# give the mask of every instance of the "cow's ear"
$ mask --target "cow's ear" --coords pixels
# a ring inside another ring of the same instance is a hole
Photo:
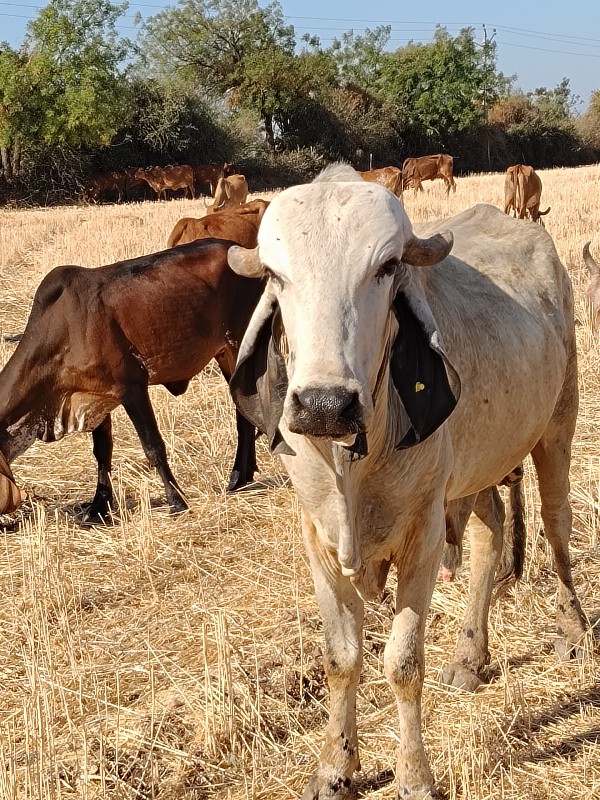
[[[258,253],[258,247],[253,249],[249,249],[234,245],[228,250],[228,264],[235,273],[243,277],[255,278],[260,277],[264,274],[264,268],[260,261]]]
[[[273,453],[295,455],[294,451],[286,443],[279,429],[279,423],[281,418],[288,385],[288,379],[285,361],[280,346],[283,330],[280,309],[274,297],[266,290],[253,316],[241,346],[236,367],[229,384],[232,397],[241,414],[260,431],[267,435],[269,446]]]
[[[447,359],[439,343],[438,332],[432,324],[433,319],[423,319],[413,309],[403,291],[399,291],[394,300],[393,306],[399,327],[391,352],[391,377],[409,421],[408,431],[403,425],[401,440],[396,443],[396,449],[408,448],[423,441],[437,430],[454,410],[460,394],[460,381],[457,374]]]

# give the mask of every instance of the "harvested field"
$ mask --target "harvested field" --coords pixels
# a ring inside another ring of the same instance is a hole
[[[150,391],[173,469],[191,504],[190,513],[169,518],[158,477],[147,469],[137,435],[121,409],[114,416],[114,485],[120,508],[119,522],[109,527],[80,527],[76,520],[77,505],[92,498],[97,477],[90,435],[72,435],[55,444],[38,443],[12,465],[17,479],[31,497],[0,531],[0,800],[214,800],[287,800],[300,795],[318,757],[326,718],[327,695],[322,665],[322,629],[299,533],[299,506],[281,465],[258,440],[259,487],[227,497],[223,491],[235,450],[234,414],[225,384],[216,369],[208,368],[179,399],[158,387]],[[553,652],[555,579],[549,548],[542,534],[535,480],[527,470],[528,550],[523,580],[491,609],[489,685],[473,695],[439,686],[438,673],[451,656],[467,601],[468,562],[455,583],[436,586],[426,635],[426,681],[423,704],[424,736],[435,777],[449,800],[555,800],[600,798],[600,648],[592,635],[582,662],[560,663]],[[544,221],[575,284],[581,402],[572,469],[573,534],[571,551],[577,591],[591,621],[600,619],[600,343],[592,337],[590,312],[584,300],[589,276],[581,258],[582,244],[591,239],[591,253],[600,261],[600,166],[539,172],[544,186],[541,207],[553,207]],[[100,265],[162,249],[176,220],[205,213],[202,200],[0,212],[0,334],[22,331],[40,278],[58,264]],[[356,777],[361,796],[392,800],[396,739],[396,705],[383,674],[383,651],[393,613],[387,596],[367,605],[364,667],[358,701],[362,772]],[[424,183],[425,193],[406,192],[405,205],[413,222],[448,216],[479,202],[503,205],[503,174],[457,179],[457,194],[446,197],[442,182]],[[2,343],[0,361],[4,363],[15,345]]]

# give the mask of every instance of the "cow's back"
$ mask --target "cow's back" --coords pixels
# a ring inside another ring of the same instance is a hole
[[[510,218],[492,206],[477,206],[451,219],[414,227],[421,236],[449,228],[456,236],[452,254],[437,266],[422,271],[423,287],[439,327],[451,363],[461,378],[461,398],[448,423],[455,449],[456,465],[449,496],[468,495],[473,487],[481,488],[481,476],[489,474],[489,485],[497,482],[528,454],[544,431],[564,384],[568,361],[575,358],[572,287],[550,236],[537,226]],[[479,447],[481,439],[498,443],[495,453]],[[511,436],[519,444],[517,453],[511,447]],[[505,454],[506,464],[497,455],[501,448]]]

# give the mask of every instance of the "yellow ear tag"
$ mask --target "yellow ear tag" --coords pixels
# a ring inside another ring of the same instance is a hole
[[[415,385],[415,392],[419,392],[424,390],[425,389],[425,385],[423,383],[419,382],[418,381]]]

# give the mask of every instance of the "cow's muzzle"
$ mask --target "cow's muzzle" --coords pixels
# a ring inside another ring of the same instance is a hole
[[[339,386],[330,388],[318,387],[309,387],[293,393],[288,414],[288,427],[291,432],[312,436],[336,439],[355,434],[364,432],[363,412],[358,393]]]

